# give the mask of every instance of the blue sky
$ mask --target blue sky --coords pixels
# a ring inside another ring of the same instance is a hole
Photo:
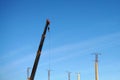
[[[38,67],[35,78],[35,80],[47,80],[47,71],[49,67],[50,62],[51,74],[51,80],[67,80],[67,75],[66,71],[71,71],[71,80],[77,80],[75,72],[80,72],[81,76],[81,80],[95,80],[94,71],[94,59],[95,57],[91,54],[97,52],[103,54],[99,56],[99,80],[120,80],[120,62],[119,64],[120,58],[120,4],[120,0],[102,0],[98,1],[94,0],[0,0],[0,56],[0,80],[26,80],[26,71],[28,66],[32,68],[38,47],[43,30],[45,25],[46,19],[49,19],[51,23],[50,26],[50,32],[47,33]]]

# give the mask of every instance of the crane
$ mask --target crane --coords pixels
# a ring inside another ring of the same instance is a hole
[[[29,80],[34,80],[35,75],[37,68],[39,60],[41,53],[43,45],[44,42],[47,29],[49,30],[49,27],[48,27],[50,23],[50,21],[48,20],[46,20],[46,24],[42,35],[41,38],[41,39],[38,49],[34,63],[31,74]]]

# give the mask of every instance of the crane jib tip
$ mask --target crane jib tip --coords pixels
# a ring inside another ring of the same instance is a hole
[[[50,24],[50,22],[47,18],[46,23],[49,24]]]

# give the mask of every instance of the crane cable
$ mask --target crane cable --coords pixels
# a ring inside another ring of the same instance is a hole
[[[48,38],[48,42],[49,40],[48,45],[49,46],[48,49],[49,58],[48,63],[49,67],[47,68],[50,70],[51,58],[51,34],[49,26],[48,28],[49,33]]]

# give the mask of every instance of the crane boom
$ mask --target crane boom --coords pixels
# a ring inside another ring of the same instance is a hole
[[[48,25],[50,24],[49,20],[47,20],[46,23],[43,34],[42,35],[41,39],[38,50],[36,56],[32,70],[30,77],[30,80],[34,80],[35,75],[37,67],[41,53],[44,41],[47,29],[48,28],[49,29]]]

